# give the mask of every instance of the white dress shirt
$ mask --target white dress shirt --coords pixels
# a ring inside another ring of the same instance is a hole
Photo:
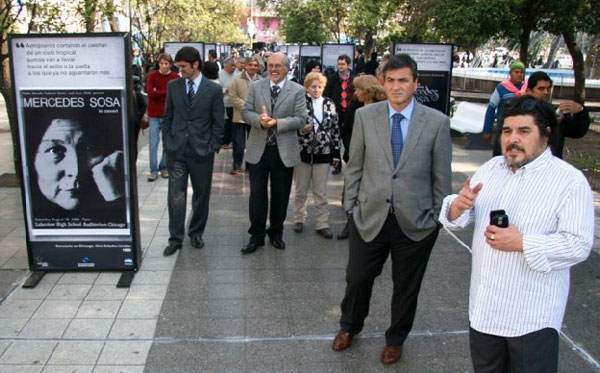
[[[593,240],[594,220],[593,198],[589,184],[582,173],[569,164],[553,156],[547,148],[539,157],[514,172],[506,164],[503,156],[496,157],[485,163],[473,176],[470,183],[472,188],[481,182],[483,186],[476,199],[474,207],[453,221],[447,219],[450,206],[457,195],[447,196],[444,200],[439,221],[449,228],[463,228],[474,219],[475,225],[472,247],[472,267],[469,302],[469,320],[472,328],[483,333],[507,337],[520,336],[549,327],[560,331],[569,291],[569,268],[586,259],[590,252]],[[486,242],[484,233],[490,222],[490,210],[504,209],[510,221],[522,234],[523,252],[506,252],[491,248]]]

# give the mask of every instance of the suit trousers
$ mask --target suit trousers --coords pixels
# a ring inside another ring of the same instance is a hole
[[[557,330],[550,328],[546,328],[518,337],[503,337],[481,333],[470,327],[469,335],[471,354],[475,372],[480,373],[499,373],[503,372],[518,373],[522,372],[541,373],[548,373],[557,372],[559,339]]]
[[[329,163],[315,163],[313,164],[302,162],[294,168],[295,197],[294,204],[294,221],[304,223],[307,217],[308,191],[312,183],[312,191],[315,202],[316,216],[316,221],[315,230],[329,228],[328,220],[329,216],[327,196],[327,182],[329,171]]]
[[[232,122],[232,143],[233,169],[241,169],[243,161],[247,134],[248,125],[244,123],[240,123]]]
[[[192,215],[189,223],[188,232],[189,237],[202,236],[206,225],[208,216],[214,158],[214,153],[204,157],[199,157],[188,142],[183,157],[176,159],[171,156],[167,156],[167,165],[169,173],[168,190],[169,234],[170,232],[169,242],[181,243],[184,237],[188,176],[191,180],[193,192],[192,201]]]
[[[390,213],[387,218],[382,229],[373,241],[369,242],[363,241],[352,218],[349,222],[349,259],[346,271],[346,280],[347,284],[344,298],[341,305],[342,315],[340,321],[340,326],[343,331],[356,334],[362,330],[365,318],[368,316],[373,284],[376,277],[381,274],[385,262],[390,252],[392,259],[392,269],[393,291],[391,306],[391,324],[385,334],[387,344],[398,346],[403,344],[412,327],[416,311],[418,294],[431,252],[439,232],[439,228],[435,229],[431,234],[421,241],[412,241],[401,231],[394,214]]]
[[[251,226],[248,232],[252,237],[253,240],[260,242],[267,234],[271,237],[281,238],[283,231],[283,225],[286,218],[289,199],[293,175],[293,167],[286,167],[281,160],[277,146],[272,146],[266,145],[262,156],[259,162],[255,164],[247,164],[250,176],[250,192],[249,211]],[[269,208],[268,187],[269,177],[270,181],[270,210]],[[267,212],[269,212],[269,219],[270,227],[266,229]]]
[[[232,139],[232,127],[233,111],[233,107],[225,107],[226,114],[227,118],[225,119],[224,128],[224,132],[222,141],[222,145],[227,145],[231,143]]]

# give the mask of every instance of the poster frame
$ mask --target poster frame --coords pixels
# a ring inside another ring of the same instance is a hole
[[[129,187],[129,202],[126,206],[129,212],[132,263],[128,265],[114,266],[47,266],[39,265],[35,262],[33,243],[26,201],[26,190],[25,183],[28,182],[24,170],[27,160],[22,158],[23,151],[22,144],[26,139],[22,138],[20,129],[18,133],[18,139],[17,143],[18,157],[21,167],[15,172],[19,172],[22,181],[21,186],[22,207],[26,233],[25,237],[27,249],[29,268],[32,274],[23,287],[33,287],[41,278],[40,273],[62,271],[88,272],[93,271],[120,271],[125,274],[130,273],[127,278],[132,279],[133,273],[138,271],[142,260],[142,254],[140,234],[136,167],[137,149],[135,138],[135,130],[129,123],[133,108],[131,104],[133,98],[131,57],[132,53],[130,34],[125,32],[116,32],[112,33],[42,34],[8,34],[8,41],[12,83],[12,103],[15,110],[19,110],[18,102],[21,90],[31,90],[35,87],[22,87],[15,74],[15,64],[24,62],[16,60],[13,45],[13,40],[42,39],[85,39],[96,38],[100,41],[104,38],[122,38],[125,76],[124,92],[122,96],[125,101],[121,110],[122,126],[126,126],[123,132],[127,134],[127,139],[122,141],[129,158],[124,160],[129,166],[129,179],[124,181]],[[19,115],[24,118],[23,107],[16,115],[19,129],[26,124],[20,122]],[[57,87],[53,89],[74,90],[84,90],[89,87]],[[128,286],[127,279],[122,282],[123,276],[118,284]],[[119,90],[115,88],[103,88],[107,90]],[[34,283],[30,283],[31,277],[38,277],[33,279]],[[49,91],[54,88],[45,88]]]
[[[197,50],[199,51],[200,55],[202,61],[204,61],[204,43],[202,42],[165,42],[163,45],[163,50],[168,53],[166,50],[167,49],[167,45],[172,44],[180,44],[180,48],[178,50],[184,47],[185,46],[189,46],[193,47]],[[174,61],[175,57],[175,53],[171,55]],[[201,46],[200,50],[197,46]]]
[[[335,56],[336,63],[334,66],[334,70],[337,71],[337,59],[340,54],[338,53],[332,53],[328,51],[334,47],[338,47],[342,46],[352,50],[350,54],[345,53],[349,56],[351,61],[350,66],[353,70],[354,74],[354,54],[357,46],[353,43],[328,43],[321,46],[322,54],[321,58],[322,70],[325,75],[327,74],[326,71],[327,69],[325,64],[325,60],[326,56]]]
[[[448,43],[416,43],[393,41],[391,46],[393,55],[396,55],[397,46],[407,45],[414,46],[422,46],[423,48],[432,47],[437,47],[442,46],[448,50],[448,68],[444,70],[428,70],[422,69],[419,65],[420,61],[412,56],[417,63],[419,74],[426,73],[432,73],[444,71],[448,73],[446,84],[446,89],[444,93],[446,97],[444,104],[444,110],[425,103],[425,105],[436,109],[442,112],[446,115],[450,115],[450,105],[452,74],[452,56],[454,49],[454,44]]]

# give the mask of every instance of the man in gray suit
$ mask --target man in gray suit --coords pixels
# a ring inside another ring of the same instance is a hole
[[[164,252],[165,257],[171,255],[181,248],[184,237],[188,174],[191,180],[193,190],[192,203],[192,214],[188,229],[192,246],[199,249],[205,245],[202,237],[208,217],[214,155],[220,148],[224,129],[224,109],[222,89],[219,85],[203,77],[201,73],[202,63],[199,52],[193,47],[184,47],[177,52],[175,59],[182,77],[169,82],[162,126],[163,145],[167,156],[167,167],[169,171],[168,187],[169,243]]]
[[[269,56],[267,65],[269,78],[251,84],[249,90],[245,105],[241,113],[244,120],[251,128],[246,149],[246,157],[250,178],[250,192],[249,211],[251,226],[248,232],[251,236],[250,241],[241,250],[242,254],[252,253],[264,244],[264,237],[268,234],[272,245],[278,249],[285,249],[285,244],[282,238],[284,222],[286,217],[294,166],[300,163],[300,151],[297,131],[306,121],[307,113],[304,87],[285,79],[290,67],[288,58],[279,52]],[[269,211],[269,202],[267,194],[269,176],[271,181],[271,205]],[[269,213],[270,227],[266,229],[267,210]]]
[[[374,280],[380,273],[389,254],[392,258],[393,295],[391,305],[391,325],[386,332],[386,344],[380,360],[385,364],[393,364],[401,358],[402,346],[412,327],[417,304],[417,297],[430,254],[436,240],[440,225],[437,219],[445,196],[451,192],[451,142],[448,116],[415,102],[413,95],[418,85],[416,62],[409,55],[396,55],[383,67],[384,85],[388,100],[357,110],[350,148],[350,157],[345,176],[345,208],[350,220],[349,260],[346,275],[347,286],[341,308],[340,330],[334,340],[332,347],[336,352],[350,347],[353,337],[361,331],[369,311],[369,304]]]

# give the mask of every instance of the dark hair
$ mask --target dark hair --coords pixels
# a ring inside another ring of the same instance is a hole
[[[377,59],[377,52],[372,52],[370,56],[370,59],[374,61],[378,60]]]
[[[215,49],[210,49],[209,51],[208,49],[208,54],[210,57],[217,58],[217,54]]]
[[[337,60],[340,61],[338,60],[343,60],[349,65],[350,65],[351,61],[350,57],[348,55],[344,54],[342,55],[340,55]]]
[[[363,54],[363,50],[360,48],[358,48],[357,51],[359,54]]]
[[[556,114],[553,107],[545,101],[537,99],[530,95],[524,95],[517,98],[507,101],[503,109],[502,122],[508,117],[524,115],[533,116],[535,124],[539,127],[541,137],[549,137],[557,126]]]
[[[218,70],[219,72],[218,65],[214,62],[206,62],[202,70],[202,73],[206,78],[211,79],[218,79]]]
[[[403,68],[410,68],[413,77],[413,81],[417,79],[418,75],[417,63],[407,54],[400,54],[396,55],[393,55],[389,60],[382,69],[383,76],[385,77],[387,71],[400,69]]]
[[[317,60],[309,60],[305,65],[305,74],[307,74],[311,72],[313,68],[317,66],[322,70],[322,66],[320,62]]]
[[[194,61],[199,63],[198,67],[201,71],[202,67],[202,62],[199,51],[194,48],[189,46],[185,46],[179,50],[176,54],[175,59],[176,62],[181,62],[179,61],[187,62],[193,65]]]
[[[542,71],[537,71],[533,73],[532,73],[528,80],[527,85],[530,90],[533,90],[540,80],[541,81],[549,81],[552,87],[553,82],[551,78],[548,75],[548,74]]]

